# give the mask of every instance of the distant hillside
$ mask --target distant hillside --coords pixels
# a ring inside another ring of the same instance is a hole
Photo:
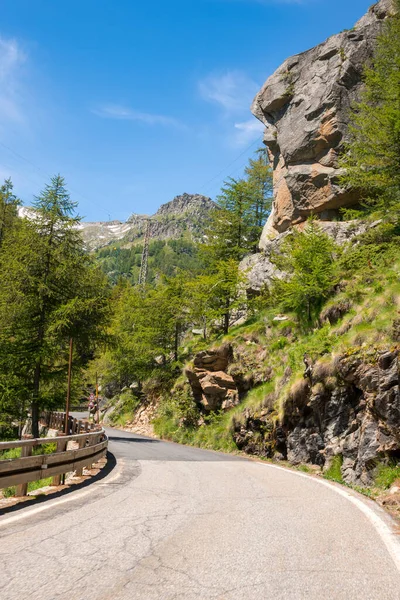
[[[129,248],[143,237],[147,221],[151,220],[151,238],[158,241],[163,240],[177,239],[183,236],[193,239],[198,239],[202,235],[205,221],[209,212],[217,206],[210,198],[197,194],[189,194],[185,193],[162,205],[153,216],[133,214],[124,222],[119,221],[99,222],[83,222],[80,226],[88,250],[98,250],[107,246],[112,243],[118,243],[119,247]]]
[[[199,255],[197,246],[192,240],[182,237],[178,239],[156,240],[149,243],[148,273],[147,282],[152,283],[162,275],[171,276],[175,275],[177,271],[186,271],[194,275],[199,274],[203,266]],[[96,251],[96,258],[103,271],[107,274],[112,283],[116,283],[120,277],[128,278],[133,284],[138,283],[142,254],[142,244],[133,244],[128,248],[115,247],[110,245]]]

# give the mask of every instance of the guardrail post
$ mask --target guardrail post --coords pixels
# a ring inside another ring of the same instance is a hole
[[[85,438],[78,440],[79,448],[80,449],[84,447],[85,447],[86,443],[86,438]],[[82,467],[76,470],[76,476],[80,477],[83,476],[83,467]],[[82,421],[77,422],[80,424],[81,422]]]
[[[20,497],[28,495],[27,494],[28,483],[23,483],[21,484],[16,486],[16,497]],[[28,445],[23,445],[21,448],[21,458],[31,456],[32,454],[32,446]]]
[[[67,444],[67,440],[66,440],[62,438],[66,435],[63,433],[59,432],[57,436],[60,439],[57,439],[57,452],[63,452],[66,450]],[[61,478],[63,474],[60,474],[53,477],[51,485],[54,486],[59,486],[61,483]]]

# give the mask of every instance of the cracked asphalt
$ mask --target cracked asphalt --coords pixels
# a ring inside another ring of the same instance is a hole
[[[26,507],[0,518],[0,596],[1,600],[128,600],[254,600],[400,600],[400,580],[399,573],[382,539],[365,514],[345,498],[312,479],[256,462],[154,440],[116,430],[109,430],[110,450],[117,459],[117,467],[104,478],[63,498],[48,500],[37,507]]]

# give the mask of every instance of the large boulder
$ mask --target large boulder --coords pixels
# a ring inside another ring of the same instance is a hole
[[[204,351],[197,354],[194,359],[192,368],[187,368],[185,372],[192,390],[193,396],[196,402],[201,409],[207,412],[213,412],[221,410],[227,410],[238,404],[239,400],[239,394],[234,380],[232,376],[226,373],[229,364],[232,359],[233,349],[228,343],[215,350]]]
[[[286,60],[266,82],[254,101],[251,112],[266,125],[264,141],[267,146],[274,175],[274,203],[272,213],[264,231],[261,247],[265,247],[265,243],[294,224],[302,222],[311,214],[319,214],[322,219],[332,220],[340,207],[349,206],[360,200],[357,193],[341,186],[339,179],[338,156],[348,138],[349,111],[352,103],[358,99],[362,84],[363,69],[372,56],[382,24],[390,13],[392,6],[392,0],[379,0],[353,28],[335,35],[316,47]]]

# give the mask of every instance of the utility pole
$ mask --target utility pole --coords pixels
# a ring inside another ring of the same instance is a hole
[[[151,224],[150,219],[147,221],[144,239],[144,243],[142,255],[141,266],[139,277],[139,285],[145,286],[147,280],[148,268],[148,263],[149,243],[151,235]]]
[[[69,344],[69,359],[68,372],[67,395],[66,399],[65,420],[65,435],[69,435],[69,414],[70,406],[71,384],[72,366],[73,344],[73,339],[71,336]]]
[[[99,407],[99,403],[98,384],[98,374],[96,370],[96,397],[97,415],[97,424],[101,423],[100,422]]]

